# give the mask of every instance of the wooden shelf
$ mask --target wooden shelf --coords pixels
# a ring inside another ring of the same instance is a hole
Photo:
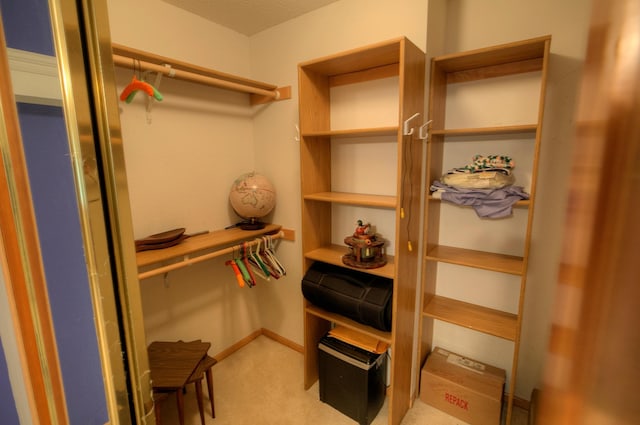
[[[399,130],[399,126],[390,126],[386,127],[351,129],[316,131],[307,131],[301,134],[304,137],[326,137],[339,138],[385,136],[396,136]]]
[[[439,296],[433,296],[425,299],[423,314],[426,316],[502,338],[512,341],[516,340],[516,332],[518,323],[517,316],[513,314]]]
[[[428,250],[426,255],[426,259],[432,261],[436,261],[465,266],[487,270],[506,273],[521,276],[523,269],[523,257],[488,252],[447,246],[438,245]]]
[[[392,342],[391,332],[385,332],[352,320],[341,315],[327,311],[309,303],[305,309],[305,312],[329,321],[335,324],[343,326],[357,331],[365,335],[373,337],[389,344],[393,343]]]
[[[301,63],[300,62],[299,67],[324,76],[332,76],[350,74],[387,66],[393,64],[397,67],[401,53],[400,47],[404,42],[404,38],[398,38],[378,43],[362,48],[358,48]]]
[[[475,72],[476,79],[504,75],[508,75],[542,69],[543,65],[543,59],[547,51],[550,35],[537,38],[459,53],[455,53],[434,58],[434,65],[447,74],[448,83],[460,81],[470,81]],[[468,78],[460,78],[463,74]],[[455,80],[451,81],[453,76]]]
[[[521,200],[516,202],[513,206],[514,207],[528,208],[531,204],[531,200]],[[436,198],[432,196],[434,195],[428,195],[428,198],[429,202],[433,202],[444,201],[440,198]],[[459,206],[457,207],[466,208],[471,208],[471,206],[461,205],[450,203],[448,204]]]
[[[330,245],[332,246],[318,248],[304,254],[304,257],[311,260],[318,261],[364,272],[375,275],[392,279],[395,277],[395,273],[394,256],[387,255],[387,264],[379,268],[367,269],[355,268],[345,265],[342,261],[342,256],[349,252],[348,247],[339,245]]]
[[[340,192],[322,192],[304,195],[304,200],[309,200],[326,202],[358,206],[373,207],[391,209],[395,209],[397,204],[397,198],[393,196],[376,195]]]
[[[150,265],[196,253],[202,251],[219,248],[228,245],[266,235],[276,233],[281,230],[282,226],[274,224],[267,224],[264,229],[247,231],[239,228],[212,231],[206,234],[198,235],[190,237],[177,245],[164,249],[144,251],[136,253],[136,258],[138,267]]]
[[[440,135],[456,137],[457,136],[472,136],[495,135],[513,134],[534,133],[534,135],[538,128],[537,124],[524,124],[520,125],[499,126],[489,127],[470,128],[448,129],[431,129],[430,132],[433,135]]]

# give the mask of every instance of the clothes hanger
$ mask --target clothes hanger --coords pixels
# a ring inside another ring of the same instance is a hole
[[[133,99],[138,91],[142,91],[159,101],[163,100],[162,94],[154,87],[150,84],[145,81],[138,79],[134,72],[134,74],[130,83],[125,87],[120,95],[120,100],[130,104]],[[135,71],[135,59],[134,61],[134,69]]]
[[[239,268],[238,267],[234,260],[227,260],[224,265],[231,266],[235,276],[238,284],[241,288],[245,286],[245,282]]]
[[[255,277],[253,273],[252,268],[249,262],[247,250],[248,250],[248,243],[245,241],[243,244],[242,251],[243,255],[242,256],[242,261],[249,275],[252,285],[252,286],[256,286],[256,282]]]
[[[263,271],[267,279],[268,280],[271,274],[269,268],[263,261],[260,255],[259,255],[261,248],[261,239],[257,238],[257,245],[256,250],[257,251],[253,252],[253,257]]]
[[[272,238],[265,236],[264,235],[263,240],[266,248],[262,252],[263,256],[261,257],[266,260],[266,264],[269,265],[273,275],[277,279],[285,275],[286,275],[286,270],[278,260],[273,252]]]
[[[280,262],[275,253],[275,249],[273,243],[273,239],[271,236],[267,236],[268,244],[268,248],[267,250],[268,254],[273,261],[280,272],[281,276],[287,275],[286,274],[286,269],[282,263]]]
[[[244,281],[250,289],[254,285],[249,274],[241,258],[234,254],[234,261],[238,268]],[[238,246],[234,247],[234,252],[237,247]]]
[[[264,247],[259,253],[259,255],[265,265],[268,269],[270,273],[275,279],[279,279],[281,276],[280,271],[277,267],[273,262],[271,258],[267,252],[267,239],[263,235],[262,239]]]
[[[270,281],[270,273],[268,268],[263,262],[257,252],[259,252],[261,243],[260,238],[255,240],[256,251],[255,252],[252,245],[249,246],[249,253],[248,260],[250,265],[257,275],[266,281]]]

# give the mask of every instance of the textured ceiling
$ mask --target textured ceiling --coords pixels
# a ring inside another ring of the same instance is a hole
[[[322,7],[338,0],[162,0],[165,2],[198,15],[206,19],[228,28],[249,36],[276,25]]]

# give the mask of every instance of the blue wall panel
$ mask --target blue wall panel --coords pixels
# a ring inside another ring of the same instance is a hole
[[[0,423],[3,425],[19,425],[19,421],[14,399],[10,384],[6,360],[3,347],[0,340],[0,416]]]
[[[94,314],[88,278],[67,135],[63,110],[58,107],[24,104],[18,104],[18,112],[42,253],[44,268],[70,423],[74,425],[103,425],[109,420],[107,411],[103,378],[94,319]],[[47,0],[0,0],[0,9],[8,47],[54,56],[49,12]],[[15,411],[15,404],[12,397],[5,397],[11,391],[5,391],[5,382],[0,375],[0,398],[10,403]],[[2,403],[0,413],[0,425],[13,424],[5,416],[6,409]],[[3,354],[0,373],[6,368]]]
[[[19,117],[44,265],[66,396],[71,423],[86,425],[107,423],[108,419],[90,290],[85,262],[83,244],[63,112],[59,107],[25,104],[18,104]]]
[[[7,46],[13,48],[53,56],[54,52],[51,29],[48,4],[47,0],[0,0],[0,12],[2,16],[6,39]]]

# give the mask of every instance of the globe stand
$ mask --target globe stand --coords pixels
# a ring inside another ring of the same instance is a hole
[[[265,223],[261,222],[256,218],[252,218],[245,221],[241,222],[237,224],[237,227],[239,227],[243,230],[259,230],[264,228],[265,227]]]

